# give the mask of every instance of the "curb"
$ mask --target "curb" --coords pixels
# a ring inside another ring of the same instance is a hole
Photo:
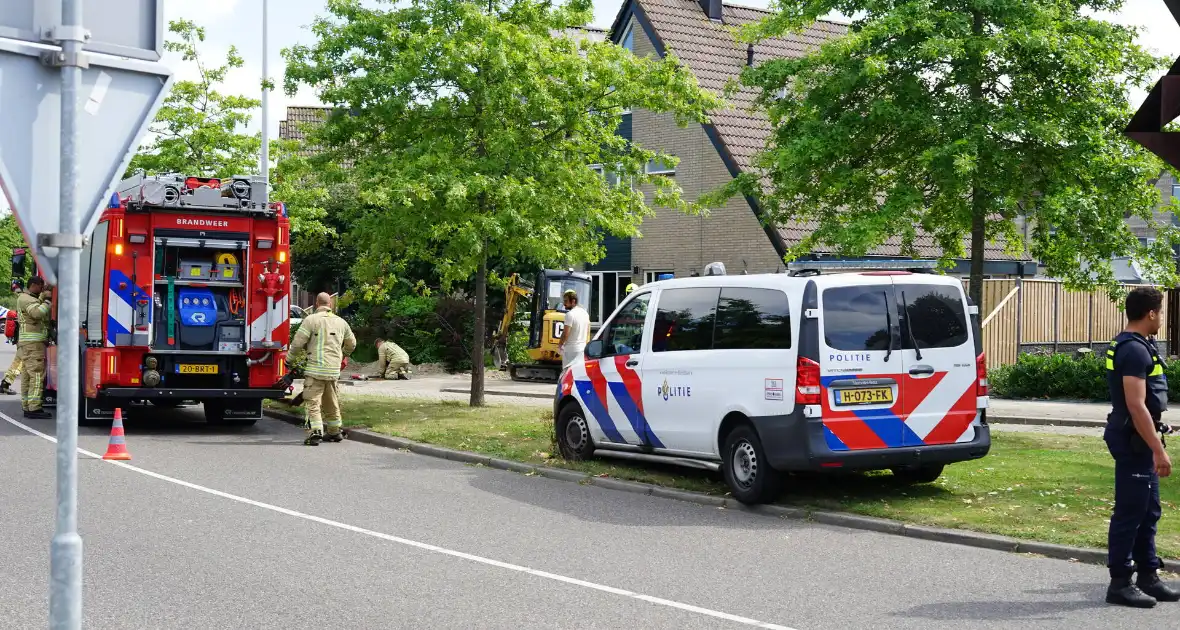
[[[516,392],[508,390],[498,390],[485,388],[484,392],[485,396],[495,396],[521,398],[528,398],[549,400],[554,398],[553,393],[523,392]],[[470,395],[470,389],[458,387],[444,387],[439,390],[442,393],[448,393]]]
[[[1014,553],[1031,554],[1053,559],[1092,564],[1105,565],[1107,558],[1106,550],[1074,547],[968,531],[910,524],[900,521],[845,513],[777,505],[747,506],[730,498],[605,477],[596,477],[574,471],[492,458],[488,456],[424,444],[402,438],[375,433],[364,427],[349,428],[348,440],[417,453],[423,455],[570,482],[591,485],[606,489],[687,502],[710,507],[734,509],[765,516],[875,532],[917,539]],[[299,426],[303,426],[304,418],[284,411],[264,408],[263,413],[268,417]]]
[[[1106,421],[1093,420],[1060,418],[1038,418],[999,416],[994,417],[989,415],[987,419],[989,424],[1011,424],[1035,426],[1049,426],[1068,427],[1091,428],[1105,428]]]

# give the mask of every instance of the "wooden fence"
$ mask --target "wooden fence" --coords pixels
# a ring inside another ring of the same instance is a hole
[[[1075,352],[1081,348],[1101,349],[1125,327],[1125,316],[1118,305],[1104,291],[1082,292],[1066,291],[1059,281],[1040,280],[996,279],[984,281],[983,300],[980,310],[984,346],[989,366],[1013,364],[1021,353],[1046,353]],[[1161,329],[1159,337],[1161,349],[1168,346],[1164,342],[1168,331]],[[1162,318],[1166,323],[1169,300],[1165,298]],[[964,288],[968,290],[969,282],[964,279]]]

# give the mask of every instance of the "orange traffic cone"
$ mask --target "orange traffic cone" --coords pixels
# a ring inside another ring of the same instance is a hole
[[[122,419],[121,408],[115,409],[115,415],[112,426],[108,449],[106,453],[103,457],[104,460],[119,460],[124,461],[131,460],[131,456],[126,448],[125,435]]]

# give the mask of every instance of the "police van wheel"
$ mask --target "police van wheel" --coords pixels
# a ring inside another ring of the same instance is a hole
[[[594,448],[590,434],[589,426],[584,413],[580,406],[574,402],[562,408],[555,423],[556,437],[560,453],[565,460],[578,461],[590,458],[593,454]]]
[[[761,442],[754,428],[746,423],[736,427],[726,436],[722,469],[726,482],[735,498],[741,503],[751,505],[772,502],[781,491],[783,475],[769,465]]]
[[[931,483],[938,479],[941,475],[944,469],[944,464],[929,464],[914,467],[898,468],[892,469],[892,473],[897,480],[903,483],[910,484]]]

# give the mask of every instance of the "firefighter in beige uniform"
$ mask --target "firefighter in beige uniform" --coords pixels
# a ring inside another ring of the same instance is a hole
[[[19,352],[17,352],[0,382],[0,394],[9,395],[17,393],[12,388],[12,386],[20,375],[22,368],[22,360]],[[23,292],[20,280],[14,279],[11,286],[12,292],[18,296]],[[10,337],[7,342],[13,344],[17,343],[18,338],[14,337]],[[19,315],[15,309],[7,316],[15,318]]]
[[[337,381],[340,375],[343,361],[356,349],[356,339],[347,322],[331,310],[331,297],[325,293],[317,295],[315,312],[303,320],[290,347],[290,351],[307,350],[307,362],[303,370],[304,384],[302,393],[307,416],[307,437],[304,444],[315,446],[323,440],[338,442],[342,440],[342,419],[337,390]]]
[[[378,375],[386,380],[409,379],[410,369],[410,360],[407,352],[395,343],[391,341],[378,338],[376,342],[378,349],[378,362],[377,369]]]
[[[28,283],[28,291],[18,295],[17,304],[19,330],[18,339],[18,357],[21,361],[24,373],[21,379],[22,408],[26,418],[52,418],[51,414],[42,409],[42,397],[44,385],[46,364],[45,358],[47,345],[51,310],[50,296],[43,292],[44,280],[38,276],[33,276]]]

